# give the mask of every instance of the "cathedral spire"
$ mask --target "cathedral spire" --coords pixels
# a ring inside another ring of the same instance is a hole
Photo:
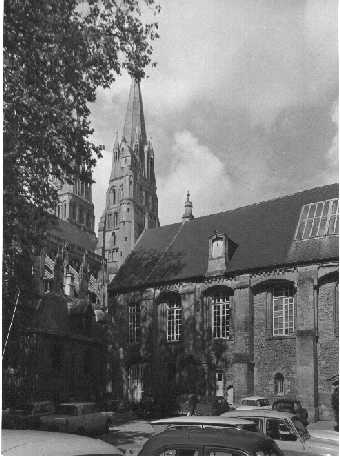
[[[131,146],[133,146],[140,135],[142,141],[146,144],[146,138],[145,121],[144,117],[142,97],[140,87],[140,83],[137,79],[133,79],[131,84],[128,103],[125,118],[123,132],[123,136],[128,144]]]

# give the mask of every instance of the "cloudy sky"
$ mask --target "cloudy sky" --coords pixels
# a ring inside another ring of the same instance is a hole
[[[196,217],[298,191],[303,189],[338,181],[337,146],[338,109],[337,0],[160,0],[162,11],[159,17],[160,39],[155,45],[155,58],[159,67],[149,70],[149,78],[141,83],[147,131],[155,150],[155,163],[159,202],[159,216],[161,225],[179,221],[183,212],[186,191],[190,190]],[[113,142],[116,129],[121,132],[128,96],[130,80],[124,75],[108,90],[100,90],[95,104],[91,106],[96,143],[105,145],[104,157],[99,162],[95,172],[94,198],[96,223],[104,208],[105,194],[109,180]]]

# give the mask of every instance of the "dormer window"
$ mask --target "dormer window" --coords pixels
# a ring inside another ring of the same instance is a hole
[[[224,244],[224,239],[221,237],[217,237],[211,241],[211,257],[214,258],[222,257],[223,256],[225,251]]]
[[[324,201],[320,201],[315,203],[310,203],[303,206],[301,212],[298,226],[295,238],[297,240],[302,240],[338,234],[339,213],[338,200],[337,198]]]

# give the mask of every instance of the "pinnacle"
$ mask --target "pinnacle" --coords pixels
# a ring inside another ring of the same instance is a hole
[[[145,123],[142,98],[139,81],[133,79],[131,84],[128,102],[123,131],[123,136],[126,140],[129,145],[132,146],[139,140],[139,136],[142,141],[146,143],[146,136]]]

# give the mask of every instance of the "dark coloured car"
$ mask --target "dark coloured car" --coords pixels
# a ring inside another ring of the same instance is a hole
[[[38,429],[40,425],[40,418],[54,413],[55,409],[53,402],[49,401],[36,401],[27,403],[15,409],[10,409],[2,412],[2,427],[9,429]]]
[[[281,412],[287,412],[295,414],[304,425],[305,426],[309,425],[308,418],[308,411],[304,408],[302,406],[300,401],[295,399],[285,398],[281,398],[276,400],[275,400],[272,406],[272,409]]]
[[[283,454],[273,440],[260,433],[251,432],[234,429],[217,429],[213,428],[199,429],[175,428],[177,429],[169,429],[159,434],[154,436],[146,442],[138,456],[222,456],[226,455],[231,456],[282,456]]]
[[[180,407],[179,412],[180,415],[216,416],[229,411],[230,409],[229,404],[223,396],[218,396],[213,399],[209,400],[196,400],[195,397],[189,397],[189,399],[180,403]]]

